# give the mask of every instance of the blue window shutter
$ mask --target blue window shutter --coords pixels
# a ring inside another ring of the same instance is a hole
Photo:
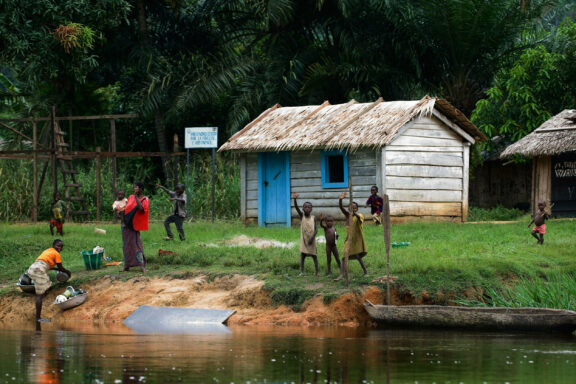
[[[322,188],[348,188],[348,156],[346,151],[322,151],[321,156],[321,176]]]

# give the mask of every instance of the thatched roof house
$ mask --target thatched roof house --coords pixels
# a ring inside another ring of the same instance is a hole
[[[446,101],[426,96],[422,100],[385,102],[381,99],[371,103],[358,103],[353,100],[345,104],[333,105],[326,102],[321,105],[290,107],[275,106],[267,110],[228,140],[219,150],[230,150],[242,153],[242,216],[246,221],[257,220],[262,225],[289,225],[295,212],[291,209],[290,192],[299,192],[302,201],[311,201],[317,211],[340,217],[341,213],[337,207],[339,194],[348,188],[348,171],[351,175],[356,199],[362,203],[369,195],[371,185],[379,185],[381,193],[390,195],[392,216],[402,217],[465,220],[467,216],[467,194],[469,145],[486,138],[462,113]]]
[[[576,109],[565,110],[548,120],[530,134],[505,149],[501,155],[502,158],[518,155],[533,158],[531,204],[533,211],[539,200],[554,203],[553,215],[557,216],[572,217],[576,216]]]

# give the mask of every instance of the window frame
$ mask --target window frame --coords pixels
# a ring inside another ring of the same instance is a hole
[[[348,169],[348,155],[346,151],[338,150],[328,150],[321,152],[321,182],[322,188],[328,189],[333,188],[346,188],[349,186],[348,181],[349,170]],[[344,182],[329,182],[329,167],[328,156],[338,155],[343,156],[343,162]]]

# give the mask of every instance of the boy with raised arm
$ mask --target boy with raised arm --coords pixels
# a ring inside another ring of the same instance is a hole
[[[534,215],[532,221],[528,225],[529,228],[534,222],[535,225],[532,230],[531,235],[537,239],[537,244],[542,245],[544,241],[544,235],[546,232],[546,228],[545,221],[551,217],[546,211],[546,201],[539,201],[537,205],[538,209]]]
[[[157,187],[170,195],[169,200],[174,202],[174,210],[172,214],[165,219],[164,224],[167,235],[163,240],[173,240],[174,236],[170,228],[170,224],[174,222],[181,241],[185,241],[185,235],[183,229],[183,223],[186,216],[186,208],[185,208],[187,201],[184,184],[177,184],[174,191],[171,191],[164,187],[156,183],[156,187]]]

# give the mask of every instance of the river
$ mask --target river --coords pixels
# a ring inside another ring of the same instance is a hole
[[[307,328],[238,326],[207,329],[180,335],[166,334],[158,335],[138,334],[121,325],[110,327],[94,327],[90,325],[59,326],[48,324],[40,331],[17,328],[0,328],[0,383],[279,383],[572,383],[576,381],[576,335],[553,336],[536,334],[452,332],[448,331],[311,327]]]

